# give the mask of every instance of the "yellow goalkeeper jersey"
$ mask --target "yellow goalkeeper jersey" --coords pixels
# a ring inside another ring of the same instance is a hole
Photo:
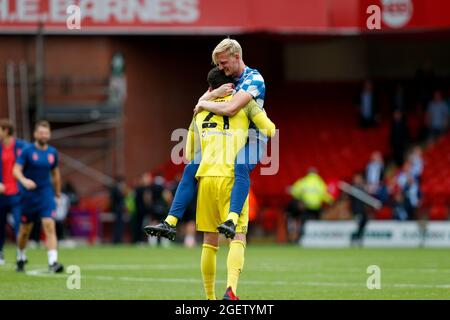
[[[199,167],[197,171],[196,177],[234,177],[234,165],[237,154],[245,145],[247,141],[250,120],[254,122],[258,129],[267,136],[272,137],[275,133],[275,126],[272,121],[268,118],[264,110],[258,106],[256,102],[252,99],[248,104],[235,115],[233,117],[221,116],[208,111],[200,111],[194,118],[190,125],[187,143],[187,159],[192,160],[195,152],[199,149],[201,150],[201,159]],[[232,97],[232,95],[214,100],[217,102],[229,101]]]

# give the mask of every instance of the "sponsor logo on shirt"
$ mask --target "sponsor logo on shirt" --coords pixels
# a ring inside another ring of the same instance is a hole
[[[53,154],[48,154],[48,162],[51,164],[53,164],[55,160],[55,158]]]

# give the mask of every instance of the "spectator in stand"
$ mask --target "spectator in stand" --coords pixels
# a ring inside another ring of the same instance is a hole
[[[74,206],[78,205],[79,201],[79,197],[77,192],[75,188],[71,182],[69,181],[67,181],[64,185],[62,189],[62,192],[66,194],[69,198],[70,202],[70,206]]]
[[[58,202],[56,202],[57,204],[55,220],[55,224],[56,234],[58,240],[63,240],[65,237],[65,223],[67,216],[69,212],[70,204],[70,199],[68,195],[63,192],[62,191]]]
[[[368,164],[365,171],[365,177],[367,184],[367,189],[369,194],[373,196],[377,197],[383,182],[384,172],[385,170],[384,165],[384,161],[381,152],[376,151],[371,154],[371,160]],[[355,176],[356,180],[358,178]]]
[[[402,206],[403,208],[401,217],[411,220],[415,219],[416,215],[416,211],[420,204],[421,196],[421,192],[419,184],[417,180],[414,176],[411,164],[408,160],[404,165],[402,169],[396,178],[396,185],[394,189],[394,199],[397,200],[395,204],[397,206]],[[404,213],[406,212],[406,218]]]
[[[447,90],[446,94],[443,96],[446,96],[446,100],[445,101],[447,105],[449,108],[449,113],[450,111],[450,87],[448,87]]]
[[[426,59],[423,64],[416,72],[414,79],[414,84],[416,96],[417,103],[420,105],[420,109],[423,110],[425,109],[432,97],[432,93],[435,89],[437,85],[437,78],[435,73],[433,69],[432,61],[430,59]]]
[[[437,138],[447,130],[449,118],[449,107],[445,102],[443,98],[442,92],[439,90],[435,90],[433,96],[433,100],[429,103],[427,111],[426,122],[428,127],[429,133],[429,138],[434,141]]]
[[[364,234],[365,229],[368,219],[368,215],[367,211],[366,204],[358,198],[354,196],[350,195],[350,205],[352,213],[356,220],[358,225],[356,232],[352,234],[351,239],[352,244],[362,245],[362,241]],[[366,192],[363,175],[358,173],[353,176],[353,187],[362,191]]]
[[[68,221],[70,221],[70,216],[72,212],[73,208],[79,205],[79,196],[77,191],[73,184],[69,181],[68,181],[63,185],[62,190],[62,196],[63,194],[67,195],[68,199],[68,207],[67,209],[65,221],[63,221],[63,224],[58,226],[58,222],[56,219],[57,235],[58,239],[64,239],[65,233],[69,231],[67,230],[69,226],[67,222]],[[63,213],[64,211],[60,212]],[[60,228],[60,230],[57,229]]]
[[[161,173],[156,173],[154,177],[152,183],[150,187],[151,191],[150,214],[152,220],[157,221],[162,221],[166,218],[169,208],[169,204],[172,200],[172,194],[170,190],[166,187],[166,181]],[[167,238],[162,237],[162,238],[150,237],[148,238],[149,244],[153,246],[159,243],[163,246],[169,246],[170,242]]]
[[[358,98],[358,104],[360,116],[360,124],[362,128],[366,128],[373,127],[377,123],[378,119],[378,112],[379,108],[378,103],[378,98],[374,90],[372,80],[366,80],[363,85],[363,88]]]
[[[394,160],[395,164],[400,168],[403,164],[404,160],[404,156],[409,142],[409,131],[404,113],[400,111],[396,110],[393,114],[393,120],[391,128],[390,138],[391,150]]]
[[[404,198],[402,192],[395,192],[393,196],[393,203],[392,207],[393,211],[393,216],[394,220],[405,221],[408,219],[408,214],[405,208],[404,202]]]
[[[301,238],[304,232],[304,226],[307,221],[320,219],[320,216],[324,202],[330,204],[333,200],[327,189],[327,185],[318,173],[316,168],[310,167],[308,171],[307,175],[296,181],[290,189],[293,199],[288,206],[287,210],[288,216],[288,225],[289,239],[292,241],[296,241]],[[298,228],[298,222],[300,222],[300,226]],[[301,221],[297,221],[299,217]]]
[[[184,245],[189,248],[195,247],[196,243],[196,225],[195,221],[196,217],[196,206],[197,200],[196,194],[187,208],[185,213],[182,218],[182,220],[184,223]],[[176,174],[173,181],[170,185],[170,190],[172,194],[172,198],[174,197],[180,181],[181,179],[181,174]]]
[[[412,174],[414,177],[419,183],[420,185],[421,178],[423,171],[424,166],[424,162],[422,154],[422,150],[421,147],[417,146],[415,147],[414,147],[409,157],[409,161],[411,165],[411,170]]]
[[[413,220],[417,218],[417,210],[420,205],[421,198],[422,196],[420,188],[418,181],[414,177],[411,172],[407,177],[406,183],[403,189],[404,203],[405,209],[408,215],[408,220]]]
[[[113,243],[118,244],[123,242],[124,228],[124,222],[123,218],[125,210],[125,199],[127,188],[123,177],[116,177],[114,182],[110,189],[110,201],[111,209],[114,215],[113,236]]]
[[[407,110],[407,103],[405,91],[404,87],[402,84],[398,83],[396,86],[392,96],[391,103],[391,110],[394,111],[400,111],[406,114]]]
[[[137,239],[142,235],[142,229],[141,231],[140,229],[138,234],[136,229],[135,231],[136,223],[136,215],[137,217],[136,208],[136,195],[135,190],[137,187],[139,183],[139,179],[134,179],[131,186],[127,187],[127,192],[124,200],[125,202],[125,207],[128,214],[131,234],[131,239],[132,243],[137,243]]]
[[[411,168],[411,164],[409,161],[405,162],[395,179],[396,187],[402,190],[405,186],[407,182],[408,178],[408,176],[410,176],[412,171]]]
[[[134,226],[134,235],[133,242],[136,243],[144,241],[144,234],[143,229],[144,220],[146,216],[150,216],[151,211],[152,193],[151,187],[152,181],[152,177],[150,173],[144,173],[141,177],[138,185],[135,190],[136,216]]]

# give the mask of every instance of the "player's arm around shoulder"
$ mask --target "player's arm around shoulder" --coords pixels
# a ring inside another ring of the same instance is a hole
[[[265,111],[252,99],[245,107],[245,110],[248,117],[256,126],[262,133],[268,137],[274,137],[276,130],[276,126],[272,121],[267,115]]]
[[[242,90],[240,90],[233,96],[231,100],[222,102],[204,101],[199,101],[194,110],[195,115],[202,110],[206,110],[213,113],[224,116],[233,116],[236,114],[253,98],[251,94]]]
[[[230,95],[233,93],[234,89],[234,85],[230,83],[225,83],[227,84],[224,84],[218,88],[211,90],[211,88],[210,88],[200,97],[198,101],[208,100],[212,100]]]

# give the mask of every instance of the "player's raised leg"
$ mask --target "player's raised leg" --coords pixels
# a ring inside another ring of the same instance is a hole
[[[236,158],[234,169],[235,178],[231,193],[229,214],[228,215],[227,220],[218,227],[218,232],[224,234],[227,238],[234,239],[236,232],[236,225],[240,216],[249,193],[250,185],[250,174],[262,157],[266,146],[266,144],[254,139],[249,139],[249,142],[241,149]]]
[[[145,226],[144,229],[147,235],[152,236],[164,237],[175,241],[176,231],[176,226],[178,222],[182,217],[187,208],[195,196],[197,180],[196,180],[195,176],[198,169],[199,165],[193,162],[191,162],[184,167],[183,175],[176,192],[168,215],[164,221],[156,225]]]

